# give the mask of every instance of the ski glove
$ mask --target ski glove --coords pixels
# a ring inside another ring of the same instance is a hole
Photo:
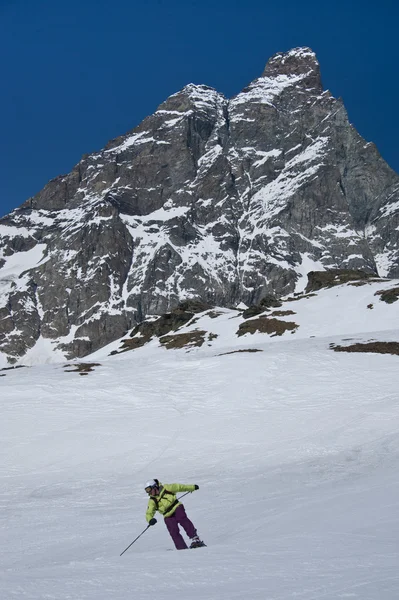
[[[149,525],[151,526],[155,525],[157,522],[158,521],[154,518],[152,518],[151,520],[150,518]]]
[[[199,487],[198,485],[194,485],[196,491],[197,489],[198,491]]]

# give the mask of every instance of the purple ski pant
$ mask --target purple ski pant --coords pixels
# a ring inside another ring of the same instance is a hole
[[[187,516],[183,505],[179,505],[176,510],[171,516],[164,519],[166,526],[172,538],[175,545],[176,549],[187,549],[187,546],[179,530],[179,525],[181,525],[184,530],[189,538],[192,538],[198,534],[193,524]]]

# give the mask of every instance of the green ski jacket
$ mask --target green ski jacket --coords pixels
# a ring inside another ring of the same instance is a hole
[[[148,523],[154,516],[157,511],[161,513],[165,518],[170,517],[181,503],[176,499],[176,494],[180,492],[191,492],[195,491],[195,485],[173,483],[171,484],[164,484],[160,483],[160,491],[158,495],[150,497],[146,513],[146,519]]]

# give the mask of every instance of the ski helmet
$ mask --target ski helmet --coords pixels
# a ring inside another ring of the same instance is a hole
[[[147,481],[144,487],[144,489],[151,487],[157,487],[157,484],[155,480],[153,479],[148,481]]]

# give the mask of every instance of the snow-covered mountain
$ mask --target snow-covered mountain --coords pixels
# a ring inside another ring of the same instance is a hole
[[[225,307],[257,303],[270,293],[281,296],[305,289],[308,271],[336,268],[359,269],[385,277],[399,277],[399,176],[383,161],[374,145],[365,142],[349,123],[343,103],[322,88],[318,62],[310,48],[298,48],[271,58],[261,76],[230,101],[213,89],[203,85],[189,85],[169,98],[133,131],[110,142],[101,152],[84,156],[71,173],[53,180],[38,194],[0,221],[0,348],[10,362],[17,361],[38,344],[46,344],[69,357],[82,357],[118,338],[149,315],[165,313],[187,298]]]
[[[311,289],[276,306],[250,308],[201,310],[200,304],[181,307],[199,311],[166,339],[156,337],[132,351],[124,351],[129,336],[80,361],[0,371],[1,398],[0,415],[1,459],[0,463],[1,597],[7,600],[144,600],[148,598],[208,600],[397,600],[399,585],[399,502],[399,356],[379,352],[398,350],[399,281],[359,280],[341,284],[338,273],[335,286],[319,289],[317,276],[311,282]],[[144,482],[155,476],[164,482],[196,483],[200,489],[182,500],[207,548],[167,552],[174,547],[161,518],[120,558],[120,554],[146,527]]]

